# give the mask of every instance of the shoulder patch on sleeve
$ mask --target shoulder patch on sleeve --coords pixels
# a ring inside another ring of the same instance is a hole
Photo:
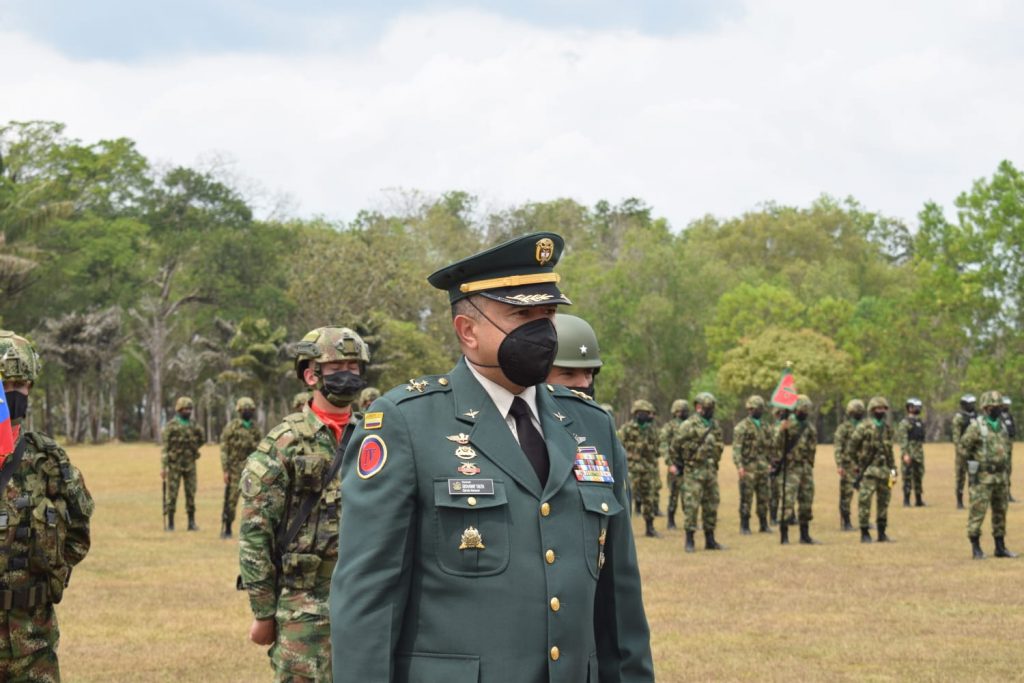
[[[376,434],[365,436],[358,451],[357,474],[362,479],[368,479],[379,473],[383,468],[387,460],[387,445],[381,436]]]

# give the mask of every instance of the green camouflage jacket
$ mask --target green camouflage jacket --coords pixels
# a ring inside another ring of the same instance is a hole
[[[861,421],[850,438],[849,445],[851,456],[862,474],[881,479],[890,477],[890,470],[895,469],[895,462],[893,450],[893,431],[888,422],[882,421],[879,425],[874,418],[869,416]]]
[[[961,452],[960,442],[969,424],[976,416],[976,414],[970,414],[966,413],[961,410],[956,413],[953,418],[951,427],[952,431],[952,443],[954,444],[957,454]]]
[[[849,441],[858,424],[862,421],[851,418],[847,418],[838,426],[834,434],[834,455],[836,466],[849,473],[858,468],[858,464],[849,448]]]
[[[776,457],[780,460],[785,454],[788,464],[808,464],[813,467],[815,460],[817,441],[816,429],[810,416],[802,426],[794,417],[779,422],[775,435],[775,445]],[[795,444],[790,440],[795,439]]]
[[[228,423],[223,430],[220,437],[222,469],[226,472],[236,471],[243,466],[247,458],[257,447],[261,439],[254,423],[250,423],[248,427],[241,418],[235,418]]]
[[[721,428],[715,420],[705,420],[701,415],[694,413],[674,432],[672,440],[669,446],[671,461],[679,467],[684,466],[709,464],[717,470],[724,447],[724,440]]]
[[[660,428],[659,435],[659,455],[668,466],[672,464],[669,449],[670,444],[676,430],[680,428],[684,421],[674,416]]]
[[[900,446],[901,455],[910,455],[913,460],[923,460],[923,445],[925,434],[923,421],[918,417],[905,416],[895,427],[895,442]]]
[[[979,481],[984,484],[991,483],[1004,483],[1008,481],[1007,467],[1009,460],[1008,440],[1005,429],[999,420],[991,421],[980,415],[969,422],[960,442],[966,460],[979,462]]]
[[[656,469],[659,455],[659,433],[652,423],[642,426],[632,419],[620,428],[618,434],[621,442],[626,451],[630,468],[641,469]]]
[[[199,449],[206,440],[202,429],[190,422],[183,422],[176,416],[167,423],[162,433],[163,455],[161,460],[162,468],[166,469],[168,465],[180,467],[187,467],[200,457]]]
[[[773,432],[770,425],[763,419],[757,420],[749,416],[739,422],[734,430],[733,439],[732,457],[737,469],[741,467],[748,470],[756,468],[767,471],[772,453],[772,442]]]

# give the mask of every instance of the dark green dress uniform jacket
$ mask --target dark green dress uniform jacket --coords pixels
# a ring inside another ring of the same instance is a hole
[[[346,452],[342,469],[342,512],[338,559],[331,588],[330,607],[335,682],[448,683],[654,681],[653,668],[626,491],[626,459],[610,417],[595,404],[562,387],[537,385],[537,406],[549,454],[550,474],[544,489],[492,400],[462,360],[449,375],[423,378],[427,384],[398,387],[374,402]],[[573,471],[578,449],[592,447],[607,460],[615,483],[578,481]],[[493,495],[451,495],[449,478],[493,483]],[[375,436],[384,444],[360,463],[361,443]],[[386,460],[377,473],[365,478],[368,469],[386,448]],[[459,434],[468,437],[468,448],[456,456]],[[377,412],[383,413],[379,428],[373,429]]]

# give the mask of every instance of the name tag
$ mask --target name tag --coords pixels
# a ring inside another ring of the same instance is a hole
[[[448,479],[448,489],[449,495],[494,495],[494,483],[492,479]]]

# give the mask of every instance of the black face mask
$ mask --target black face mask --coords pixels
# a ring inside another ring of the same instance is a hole
[[[251,410],[244,410],[240,412],[240,415],[243,420],[250,421],[254,418],[255,412]]]
[[[635,420],[641,425],[649,423],[653,421],[653,417],[649,412],[641,411],[636,413]]]
[[[756,409],[751,411],[751,417],[755,419],[759,419],[761,418],[763,414],[763,410],[759,409]]]
[[[864,418],[865,414],[864,412],[855,412],[851,414],[851,416],[854,420],[860,420]]]
[[[681,411],[679,415],[679,419],[684,420],[688,418],[691,412],[687,411]]]
[[[710,420],[713,418],[715,411],[714,407],[709,408],[704,408],[702,414],[703,418]]]
[[[874,412],[873,414],[874,418],[880,421],[884,421],[886,417],[886,412],[882,411],[880,412]]]
[[[470,361],[479,367],[499,367],[507,378],[516,385],[524,387],[534,386],[545,380],[554,364],[558,348],[556,327],[549,318],[539,318],[508,331],[498,350],[498,365],[486,365]],[[474,304],[475,308],[493,325],[503,332],[506,332]]]
[[[1002,412],[1002,407],[992,407],[985,410],[991,419],[995,419],[1001,416]]]
[[[17,391],[5,392],[5,397],[12,422],[24,419],[27,413],[28,405],[28,397],[24,394]]]
[[[178,415],[185,421],[190,421],[192,414],[191,410],[187,410],[185,411],[179,411]]]
[[[358,374],[348,371],[341,371],[325,375],[320,374],[318,383],[316,387],[323,395],[326,400],[334,406],[341,408],[348,406],[357,399],[360,393],[368,384],[365,378]]]
[[[797,412],[793,415],[795,415],[796,420],[802,422],[806,420],[807,418],[807,413]]]

